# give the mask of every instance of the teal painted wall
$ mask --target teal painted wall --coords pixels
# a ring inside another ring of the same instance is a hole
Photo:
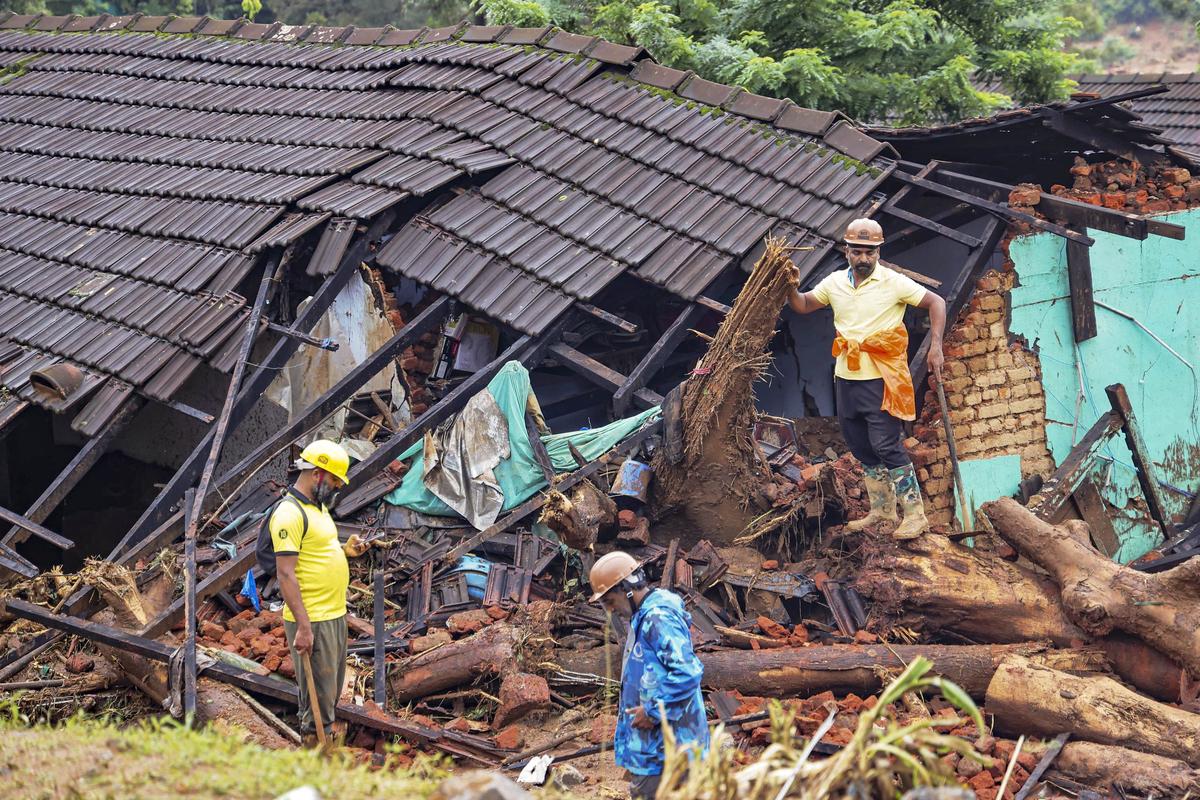
[[[1097,336],[1076,346],[1072,332],[1065,240],[1047,232],[1014,240],[1009,249],[1019,280],[1012,292],[1010,333],[1024,337],[1040,356],[1046,400],[1048,446],[1057,463],[1062,463],[1073,445],[1109,406],[1103,388],[1116,382],[1124,383],[1160,480],[1192,492],[1200,482],[1200,381],[1196,373],[1134,322],[1097,304]],[[1097,243],[1090,249],[1095,300],[1133,316],[1195,367],[1200,361],[1200,208],[1161,216],[1165,220],[1188,227],[1184,242],[1153,236],[1141,241],[1090,231]],[[1148,520],[1129,451],[1119,434],[1103,452],[1097,470],[1105,499],[1117,508],[1114,524],[1122,545],[1115,559],[1127,563],[1158,543],[1158,535]],[[1164,488],[1169,514],[1181,514],[1187,508],[1188,498]]]

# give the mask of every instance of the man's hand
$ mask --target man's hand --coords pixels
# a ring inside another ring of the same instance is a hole
[[[369,542],[365,542],[358,534],[352,534],[343,546],[344,553],[349,557],[358,557],[366,553],[370,546]]]
[[[311,655],[313,650],[314,640],[312,628],[310,623],[298,623],[297,631],[295,637],[293,645],[298,653]]]
[[[646,714],[643,706],[639,706],[626,710],[626,713],[632,714],[631,727],[642,730],[651,730],[657,727],[657,723]]]
[[[940,384],[942,380],[942,372],[944,364],[944,356],[941,345],[932,343],[927,358],[928,375],[932,377]]]

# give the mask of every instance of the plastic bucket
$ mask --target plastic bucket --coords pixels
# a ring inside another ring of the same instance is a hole
[[[482,601],[485,595],[488,577],[492,564],[485,559],[475,556],[468,555],[461,558],[451,573],[463,573],[466,579],[468,595],[473,600]]]

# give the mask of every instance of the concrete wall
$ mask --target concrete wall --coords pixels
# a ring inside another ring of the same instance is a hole
[[[1024,337],[1038,353],[1044,390],[1047,442],[1056,463],[1061,463],[1073,445],[1109,406],[1103,388],[1117,382],[1124,383],[1161,480],[1191,492],[1200,484],[1200,378],[1190,365],[1200,365],[1200,274],[1200,208],[1164,215],[1163,219],[1189,228],[1185,242],[1154,236],[1142,241],[1095,232],[1091,256],[1095,300],[1132,315],[1166,344],[1159,342],[1134,322],[1098,305],[1096,309],[1098,336],[1076,345],[1073,338],[1064,240],[1046,232],[1013,240],[1009,251],[1020,282],[1012,291],[1010,333]],[[1102,452],[1102,495],[1117,510],[1116,529],[1122,544],[1116,560],[1129,561],[1154,546],[1158,536],[1146,517],[1144,501],[1128,451],[1121,436]],[[1189,500],[1178,492],[1165,489],[1168,513],[1182,513]]]

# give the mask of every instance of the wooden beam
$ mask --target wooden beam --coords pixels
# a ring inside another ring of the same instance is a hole
[[[0,544],[0,566],[26,578],[36,577],[40,572],[38,568],[14,550],[5,544]]]
[[[374,650],[373,667],[374,671],[373,700],[380,709],[386,709],[386,673],[387,667],[385,647],[385,589],[386,575],[382,562],[377,562],[375,569],[373,584],[373,616]]]
[[[370,242],[387,232],[395,218],[395,211],[386,211],[373,221],[366,233],[353,239],[353,243],[345,250],[338,267],[325,281],[303,309],[291,327],[299,331],[309,331],[314,327],[357,271],[362,260],[367,254]],[[143,538],[162,524],[175,510],[185,491],[199,476],[211,444],[212,432],[208,431],[156,498],[112,551],[108,560],[113,559],[135,542]],[[239,394],[231,416],[231,427],[235,429],[259,400],[270,384],[301,344],[291,337],[281,337],[253,374],[247,379]]]
[[[1049,222],[1033,215],[1013,209],[1003,202],[994,202],[965,191],[961,191],[931,180],[917,178],[897,170],[893,175],[899,180],[970,204],[996,215],[1009,219],[1024,222],[1032,226],[1078,242],[1089,247],[1094,244],[1094,240],[1055,223]]]
[[[15,526],[64,550],[72,549],[76,545],[71,539],[54,532],[31,520],[4,507],[0,507],[0,520]]]
[[[566,476],[553,487],[560,492],[566,492],[580,482],[589,478],[607,466],[621,459],[648,438],[661,430],[662,421],[660,417],[633,433],[604,455]],[[515,508],[492,525],[460,543],[446,554],[440,561],[441,565],[446,566],[456,563],[460,558],[504,531],[544,505],[548,495],[544,493],[539,493]]]
[[[1072,497],[1080,516],[1088,525],[1093,542],[1097,550],[1110,558],[1114,556],[1119,548],[1120,544],[1098,487],[1093,479],[1089,477],[1080,483]]]
[[[1151,165],[1160,160],[1167,160],[1168,156],[1147,149],[1097,125],[1091,124],[1070,113],[1072,109],[1060,110],[1044,105],[1039,111],[1044,126],[1067,137],[1120,157],[1128,161],[1136,161],[1147,166]]]
[[[10,599],[5,602],[6,610],[15,615],[61,631],[163,663],[168,663],[174,651],[170,645],[92,621],[56,614],[24,600]],[[489,765],[490,761],[452,743],[443,741],[440,731],[394,717],[381,710],[368,711],[350,704],[338,704],[337,716],[350,722],[399,736],[411,742],[433,747]],[[255,674],[218,660],[204,671],[206,677],[287,703],[297,703],[297,689],[294,682]]]
[[[462,409],[473,396],[484,388],[505,364],[527,348],[534,339],[529,336],[522,336],[488,364],[470,376],[398,433],[379,445],[371,455],[351,470],[349,486],[335,507],[340,517],[349,514],[378,498],[377,489],[367,485],[368,479],[381,472],[405,450],[424,436],[425,431],[437,425]]]
[[[86,441],[72,459],[27,510],[24,516],[37,524],[43,523],[62,502],[108,449],[114,440],[143,406],[143,400],[132,396],[125,404],[105,425],[96,435]],[[28,532],[18,527],[12,527],[0,543],[7,545],[19,544],[28,538]]]
[[[213,480],[218,461],[230,429],[231,418],[238,393],[242,383],[251,351],[260,329],[260,322],[274,285],[278,284],[282,276],[283,265],[277,254],[267,260],[252,309],[246,321],[238,354],[221,409],[215,423],[207,456],[196,489],[189,488],[185,494],[184,621],[185,625],[184,678],[184,717],[195,714],[197,657],[196,650],[197,628],[196,566],[195,559],[197,538],[202,521],[203,501]]]
[[[608,324],[626,333],[632,334],[638,332],[638,326],[614,314],[589,303],[577,301],[572,305],[576,309]]]
[[[1121,421],[1127,444],[1131,452],[1138,479],[1146,498],[1152,518],[1160,524],[1164,536],[1170,529],[1163,495],[1157,478],[1156,469],[1140,432],[1129,398],[1123,385],[1118,383],[1108,386],[1105,390],[1111,405],[1113,415]]]
[[[211,424],[215,418],[213,415],[203,411],[189,404],[173,399],[158,399],[155,401],[183,415],[196,420],[205,425]]]
[[[626,377],[608,367],[597,360],[563,343],[555,343],[548,348],[550,356],[561,365],[590,381],[612,392],[616,392],[625,383]],[[661,403],[663,398],[657,392],[643,388],[633,392],[634,401],[642,408],[650,408]]]
[[[1097,336],[1097,330],[1089,249],[1074,241],[1068,240],[1066,246],[1071,306],[1074,338],[1076,342],[1082,342]]]
[[[661,369],[663,364],[686,338],[690,327],[709,310],[698,304],[689,304],[679,314],[658,340],[629,374],[613,395],[613,410],[616,417],[623,417],[628,409],[632,394],[642,388]]]
[[[700,295],[696,297],[694,302],[720,314],[725,317],[731,312],[731,307],[706,296]]]
[[[971,248],[979,247],[983,243],[978,238],[949,227],[916,213],[898,207],[894,205],[886,205],[881,209],[881,213],[892,216],[923,228]]]
[[[1043,192],[1037,208],[1046,216],[1080,226],[1140,240],[1144,240],[1151,234],[1182,240],[1186,231],[1183,226],[1143,217]],[[999,202],[1007,199],[1012,186],[984,178],[952,171],[942,170],[936,177],[937,181]]]
[[[1090,468],[1100,450],[1122,426],[1122,418],[1114,412],[1105,412],[1093,425],[1049,479],[1044,483],[1036,498],[1027,508],[1042,520],[1051,520],[1068,501],[1084,480],[1088,479]]]

